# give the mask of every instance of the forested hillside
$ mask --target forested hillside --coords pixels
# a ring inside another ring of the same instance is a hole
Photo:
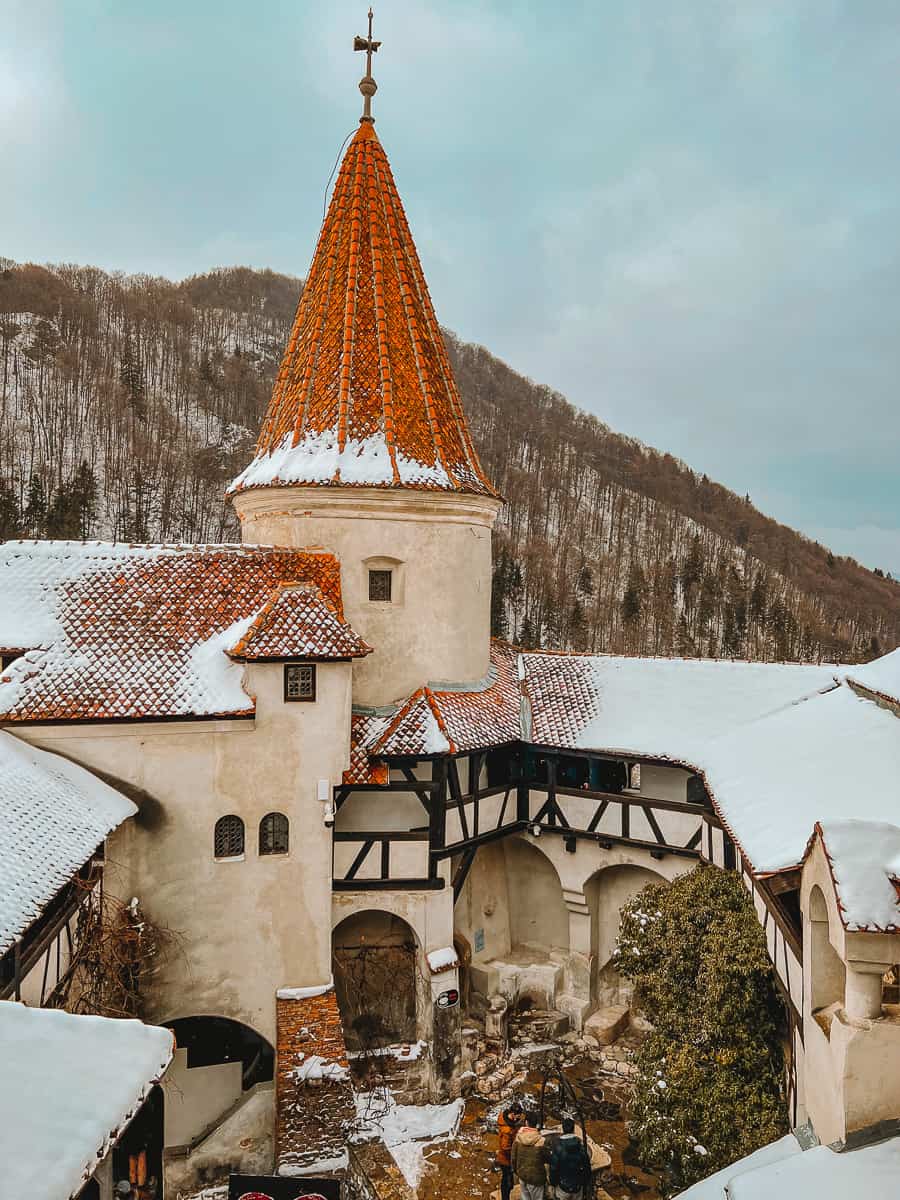
[[[671,457],[617,434],[549,389],[523,378],[483,349],[447,337],[450,352],[484,466],[507,499],[495,544],[495,631],[528,645],[642,653],[846,660],[866,658],[900,644],[900,585],[826,549],[765,517],[749,503]],[[221,502],[224,485],[247,464],[294,312],[301,282],[269,271],[223,269],[176,284],[159,278],[112,276],[94,268],[20,266],[0,259],[0,537],[111,537],[127,540],[214,541],[239,537],[233,513]]]

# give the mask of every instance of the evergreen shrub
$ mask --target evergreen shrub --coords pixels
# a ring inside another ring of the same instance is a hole
[[[784,1082],[784,1011],[752,900],[736,873],[702,865],[670,884],[649,884],[623,908],[616,952],[619,972],[635,984],[635,1000],[655,1028],[640,1051],[630,1133],[643,1166],[661,1173],[666,1187],[675,1192],[783,1135],[788,1129]]]

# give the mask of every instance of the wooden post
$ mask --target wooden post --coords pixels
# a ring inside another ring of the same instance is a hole
[[[446,842],[446,820],[448,769],[447,758],[432,759],[432,779],[431,804],[429,826],[429,878],[437,879],[439,859],[434,856],[436,852],[444,849]]]

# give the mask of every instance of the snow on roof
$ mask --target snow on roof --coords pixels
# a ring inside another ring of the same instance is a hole
[[[867,664],[848,668],[847,677],[852,682],[896,704],[900,704],[900,647],[892,652]]]
[[[350,765],[343,773],[342,780],[344,785],[357,784],[387,784],[389,780],[389,768],[385,764],[374,761],[370,756],[370,749],[378,740],[391,722],[396,710],[392,709],[387,713],[373,712],[368,710],[354,711],[351,716]]]
[[[519,690],[516,669],[517,650],[504,643],[494,642],[491,648],[491,671],[485,680],[475,685],[455,687],[447,684],[437,684],[417,690],[401,707],[382,735],[370,747],[370,753],[396,756],[422,754],[459,753],[517,740],[521,737]]]
[[[321,659],[344,659],[365,656],[373,651],[336,612],[317,586],[306,584],[281,584],[276,590],[241,638],[228,652],[230,657],[243,661],[281,660],[288,657],[305,657]]]
[[[707,786],[721,816],[757,873],[775,872],[799,865],[815,824],[843,819],[850,810],[858,820],[892,822],[897,818],[896,794],[891,783],[900,777],[900,722],[892,713],[843,684],[751,723],[745,724],[701,747],[701,763]],[[870,786],[865,785],[866,778],[876,781]]]
[[[837,900],[843,923],[848,930],[874,930],[896,932],[900,927],[900,897],[892,879],[900,877],[900,828],[892,823],[850,819],[837,819],[817,823],[816,834],[820,837],[830,865]]]
[[[57,755],[30,746],[10,734],[0,731],[0,953],[4,952],[42,912],[44,906],[66,885],[112,830],[137,811],[134,804],[86,770]]]
[[[855,1150],[836,1152],[825,1146],[818,1146],[801,1154],[791,1156],[739,1175],[728,1183],[728,1200],[845,1200],[863,1197],[867,1200],[895,1200],[900,1179],[900,1138],[893,1139]]]
[[[207,546],[160,545],[132,546],[95,542],[9,542],[0,544],[0,645],[28,649],[0,676],[0,719],[7,721],[97,720],[251,714],[255,706],[242,687],[242,668],[228,659],[226,651],[235,644],[281,584],[306,582],[317,585],[341,620],[340,566],[334,555],[271,547],[227,545]]]
[[[798,1141],[791,1133],[740,1159],[689,1188],[678,1195],[677,1200],[724,1200],[726,1189],[732,1180],[745,1173],[794,1157],[802,1152]]]
[[[531,707],[531,741],[538,744],[592,750],[613,751],[695,764],[701,756],[701,748],[709,739],[833,684],[836,668],[824,666],[709,660],[560,655],[527,653],[522,655],[525,694]]]
[[[450,946],[428,952],[426,957],[429,968],[432,974],[438,974],[457,966],[460,962],[455,947]]]
[[[74,1015],[58,1010],[34,1009],[9,1001],[0,1001],[0,1055],[3,1083],[0,1111],[5,1153],[3,1194],[35,1200],[66,1200],[77,1192],[98,1166],[170,1062],[174,1048],[171,1031],[130,1020]]]

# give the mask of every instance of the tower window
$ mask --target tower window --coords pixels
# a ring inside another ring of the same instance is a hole
[[[369,601],[391,602],[392,597],[392,570],[369,570]]]
[[[287,664],[284,669],[284,701],[314,701],[316,697],[316,667],[312,664]]]
[[[224,859],[240,857],[244,854],[244,824],[241,818],[232,814],[221,817],[216,823],[214,834],[214,856],[218,859]]]
[[[259,828],[259,855],[286,854],[289,848],[289,824],[288,819],[283,813],[273,812],[262,817]]]

